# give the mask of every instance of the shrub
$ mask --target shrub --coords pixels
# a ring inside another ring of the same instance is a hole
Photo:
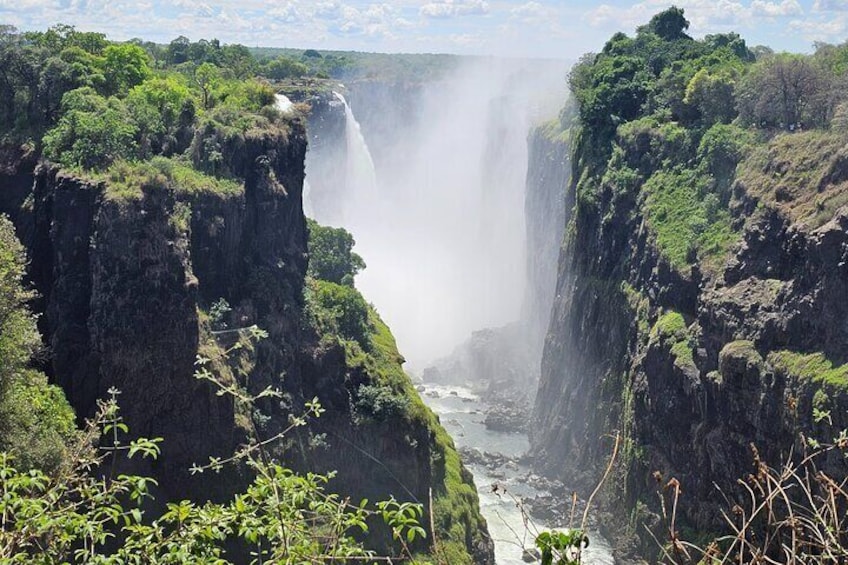
[[[365,268],[365,263],[361,257],[352,251],[355,241],[352,235],[344,229],[322,226],[313,220],[307,219],[309,234],[309,261],[308,274],[314,278],[352,287],[354,278],[358,272]]]
[[[327,330],[343,338],[357,341],[364,350],[371,349],[370,338],[370,325],[368,317],[368,305],[360,293],[354,288],[322,280],[313,280],[310,285],[310,294],[308,298],[315,312],[320,324]]]

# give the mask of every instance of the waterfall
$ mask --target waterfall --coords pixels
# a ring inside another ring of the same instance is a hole
[[[314,218],[315,214],[311,196],[312,189],[310,184],[308,180],[304,180],[302,195],[303,209],[304,215],[309,218]]]
[[[342,134],[330,119],[315,123],[324,137],[317,138],[316,148],[307,158],[316,221],[341,226],[353,232],[357,251],[369,266],[357,278],[357,286],[389,324],[413,370],[447,354],[477,329],[504,325],[519,318],[525,284],[525,252],[524,197],[527,168],[527,135],[532,122],[555,114],[562,99],[562,69],[520,61],[472,61],[448,73],[441,79],[412,87],[375,83],[354,85],[356,117],[345,97],[335,92],[333,101],[346,131]],[[327,142],[335,132],[338,148]]]
[[[337,92],[333,92],[334,96],[344,105],[346,137],[346,162],[345,189],[342,194],[343,204],[341,208],[343,212],[342,221],[345,227],[354,232],[359,240],[364,234],[359,233],[373,220],[378,204],[377,199],[378,191],[377,176],[372,156],[361,130],[361,126],[354,116],[352,109],[343,95]]]
[[[276,94],[275,97],[276,101],[275,105],[276,109],[283,113],[287,113],[291,110],[293,106],[293,102],[286,96],[282,94]]]

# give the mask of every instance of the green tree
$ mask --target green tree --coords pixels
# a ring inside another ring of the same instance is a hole
[[[166,61],[171,65],[178,65],[189,61],[189,50],[191,43],[189,39],[184,36],[179,36],[170,42],[166,50]]]
[[[674,6],[652,17],[649,23],[638,30],[640,33],[649,32],[655,34],[664,40],[671,41],[681,39],[692,39],[684,33],[689,27],[689,22],[684,15],[684,10]]]
[[[123,102],[114,97],[106,99],[87,87],[70,91],[64,95],[62,102],[62,116],[57,125],[44,136],[44,156],[67,166],[78,166],[88,169],[104,168],[117,159],[130,158],[135,155],[136,148],[135,137],[138,127],[127,119],[128,111]]]
[[[324,326],[324,333],[334,334],[346,339],[356,341],[365,350],[370,350],[370,325],[368,317],[368,305],[360,293],[353,287],[316,279],[310,282],[310,302],[321,326]]]
[[[212,64],[207,62],[200,65],[194,72],[194,83],[200,88],[202,95],[202,100],[203,108],[207,109],[211,107],[212,103],[211,95],[213,91],[221,82],[221,73],[219,68]]]
[[[12,452],[17,458],[21,469],[36,467],[54,469],[63,461],[67,444],[75,438],[75,422],[73,413],[60,389],[47,383],[46,376],[28,367],[31,358],[41,346],[35,318],[26,306],[34,294],[24,288],[25,252],[15,235],[13,226],[4,216],[0,216],[0,451]]]
[[[309,261],[308,274],[314,278],[352,287],[354,278],[358,272],[366,267],[364,260],[352,250],[356,242],[353,237],[346,229],[323,226],[308,218],[307,223],[309,234]]]
[[[736,117],[735,98],[735,88],[737,76],[733,68],[711,71],[703,67],[692,78],[687,85],[684,98],[684,102],[697,108],[701,115],[702,122],[706,125],[710,125],[714,123],[728,123]]]
[[[261,72],[268,78],[275,80],[300,77],[308,74],[309,70],[308,66],[289,57],[281,56],[262,66]]]
[[[195,101],[189,88],[179,78],[179,74],[160,78],[150,79],[132,89],[126,99],[126,105],[138,127],[137,138],[140,155],[145,158],[155,154],[169,155],[184,150],[195,115]]]
[[[124,95],[132,88],[141,83],[151,75],[148,54],[140,47],[133,44],[126,43],[109,45],[104,51],[104,75],[112,94]]]

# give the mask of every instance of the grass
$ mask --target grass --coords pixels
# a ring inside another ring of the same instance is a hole
[[[815,229],[830,220],[838,208],[848,204],[848,175],[844,172],[846,156],[841,150],[844,145],[844,138],[831,132],[810,131],[799,133],[778,135],[768,142],[759,146],[740,164],[738,178],[749,194],[758,198],[765,204],[781,210],[794,222],[805,225],[809,229]]]
[[[664,340],[669,340],[678,341],[688,337],[688,332],[686,323],[684,317],[678,312],[674,311],[670,311],[659,317],[651,331],[652,338],[658,338]]]
[[[648,225],[656,236],[656,242],[660,252],[675,269],[682,270],[697,259],[703,272],[715,272],[720,268],[729,250],[740,236],[732,228],[730,215],[727,210],[712,203],[707,190],[706,179],[693,170],[677,169],[670,171],[657,171],[644,185],[645,199],[644,208]]]
[[[658,318],[650,334],[651,340],[660,341],[669,346],[675,361],[675,364],[682,368],[687,367],[695,367],[693,351],[690,341],[691,335],[684,318],[679,312],[669,311]]]
[[[179,194],[192,195],[207,193],[229,196],[237,195],[243,193],[243,185],[232,180],[213,177],[198,171],[187,164],[178,160],[161,157],[156,157],[148,161],[133,162],[121,161],[116,162],[103,172],[83,175],[106,184],[105,198],[116,201],[141,199],[144,188],[153,187],[172,188]]]
[[[848,364],[836,366],[820,352],[805,354],[784,350],[769,353],[767,359],[768,363],[776,370],[793,377],[803,379],[822,384],[844,391],[848,391]]]

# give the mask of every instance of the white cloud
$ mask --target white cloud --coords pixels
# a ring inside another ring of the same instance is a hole
[[[761,0],[753,0],[751,7],[752,12],[754,16],[762,15],[764,16],[775,17],[795,15],[803,15],[803,10],[797,0],[784,0],[781,2],[772,2]]]
[[[427,3],[421,7],[419,11],[420,15],[430,18],[446,18],[458,16],[473,15],[486,15],[489,11],[489,3],[485,0],[439,0],[439,1]]]
[[[534,1],[530,1],[525,4],[512,8],[510,11],[512,15],[521,17],[530,16],[540,16],[545,14],[546,10],[539,2]]]
[[[752,25],[764,18],[790,17],[803,15],[804,11],[798,0],[782,0],[778,1],[754,0],[749,3],[744,3],[738,0],[678,0],[675,4],[685,10],[685,14],[691,25],[691,29],[699,35],[729,28]],[[598,27],[614,26],[618,29],[626,30],[647,22],[651,16],[668,7],[667,0],[645,0],[623,8],[617,8],[607,4],[603,4],[587,12],[584,17],[591,25]],[[848,0],[817,0],[821,2],[848,2]]]
[[[790,22],[789,26],[792,31],[802,36],[807,40],[811,42],[818,41],[822,41],[834,43],[841,43],[848,32],[848,15],[844,14],[839,14],[826,19],[806,20],[797,19]]]
[[[813,7],[813,11],[819,12],[824,11],[848,11],[848,0],[815,0]]]

